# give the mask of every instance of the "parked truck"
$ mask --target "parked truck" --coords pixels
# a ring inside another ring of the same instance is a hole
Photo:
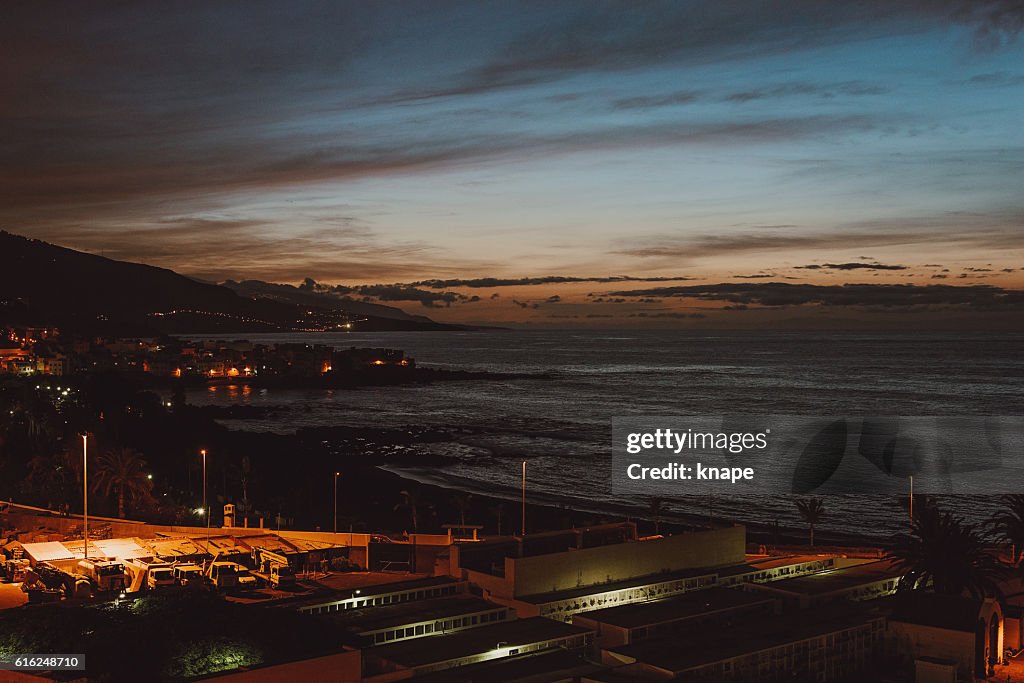
[[[238,586],[238,570],[240,566],[237,563],[229,561],[215,561],[210,563],[206,571],[206,576],[211,584],[218,589],[225,590],[232,590]]]
[[[191,563],[179,563],[172,566],[172,576],[176,583],[180,585],[195,585],[205,583],[203,568],[197,564]]]
[[[287,557],[279,553],[263,548],[258,547],[253,549],[253,560],[259,571],[259,575],[263,577],[271,587],[279,589],[296,585],[296,577],[294,572],[291,568]]]
[[[103,559],[90,559],[78,561],[78,571],[92,582],[98,592],[124,591],[127,585],[126,572],[123,564],[115,560]]]
[[[130,579],[128,591],[133,592],[143,590],[151,590],[176,584],[172,564],[159,560],[137,558],[127,561],[126,566]]]
[[[237,565],[238,588],[242,590],[252,590],[257,588],[259,584],[259,580],[248,568],[241,565]]]

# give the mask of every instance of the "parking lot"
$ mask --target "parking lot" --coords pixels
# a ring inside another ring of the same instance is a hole
[[[0,583],[0,609],[6,609],[20,606],[27,603],[28,598],[26,593],[22,592],[20,583]]]

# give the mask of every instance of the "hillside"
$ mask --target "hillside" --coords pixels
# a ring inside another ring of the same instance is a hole
[[[434,322],[427,317],[420,315],[411,315],[397,308],[385,305],[355,300],[349,297],[339,297],[299,288],[292,285],[272,283],[256,280],[233,281],[227,280],[221,284],[246,298],[260,298],[303,306],[318,306],[333,309],[342,309],[354,315],[361,315],[431,324]]]
[[[311,327],[310,317],[317,321],[339,319],[349,313],[356,321],[356,330],[466,329],[434,322],[422,316],[410,316],[386,306],[359,304],[359,310],[346,311],[345,302],[304,302],[257,295],[241,295],[227,287],[197,281],[167,269],[109,259],[0,231],[0,322],[59,325],[83,333],[138,334],[188,332],[232,332],[280,330]],[[371,305],[375,314],[366,313]]]

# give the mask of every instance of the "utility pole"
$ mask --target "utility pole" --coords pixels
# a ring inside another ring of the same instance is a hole
[[[522,493],[521,516],[521,536],[525,537],[526,525],[526,476],[527,460],[522,460]]]
[[[911,534],[913,531],[913,490],[913,477],[914,476],[910,475],[909,480],[910,487],[909,500],[909,519],[911,527]]]
[[[87,462],[87,451],[88,433],[82,433],[83,445],[83,527],[84,549],[84,557],[87,561],[89,557],[89,549],[88,544],[89,540],[88,525],[88,485]]]
[[[201,449],[200,451],[203,461],[203,496],[204,504],[203,508],[207,523],[207,530],[206,539],[207,545],[206,549],[208,554],[213,555],[210,551],[210,523],[211,513],[208,505],[207,488],[207,453],[206,449]]]

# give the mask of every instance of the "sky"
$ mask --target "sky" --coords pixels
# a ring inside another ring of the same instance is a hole
[[[924,313],[1016,307],[1024,280],[1024,10],[1019,0],[872,0],[861,2],[739,0],[734,2],[403,2],[23,3],[5,9],[0,34],[0,229],[119,259],[147,262],[210,281],[253,279],[297,284],[307,279],[442,320],[552,324],[614,321],[621,324],[770,319],[764,308],[889,315],[893,305]],[[843,297],[843,284],[871,287],[871,299]],[[691,288],[741,283],[743,292]]]

